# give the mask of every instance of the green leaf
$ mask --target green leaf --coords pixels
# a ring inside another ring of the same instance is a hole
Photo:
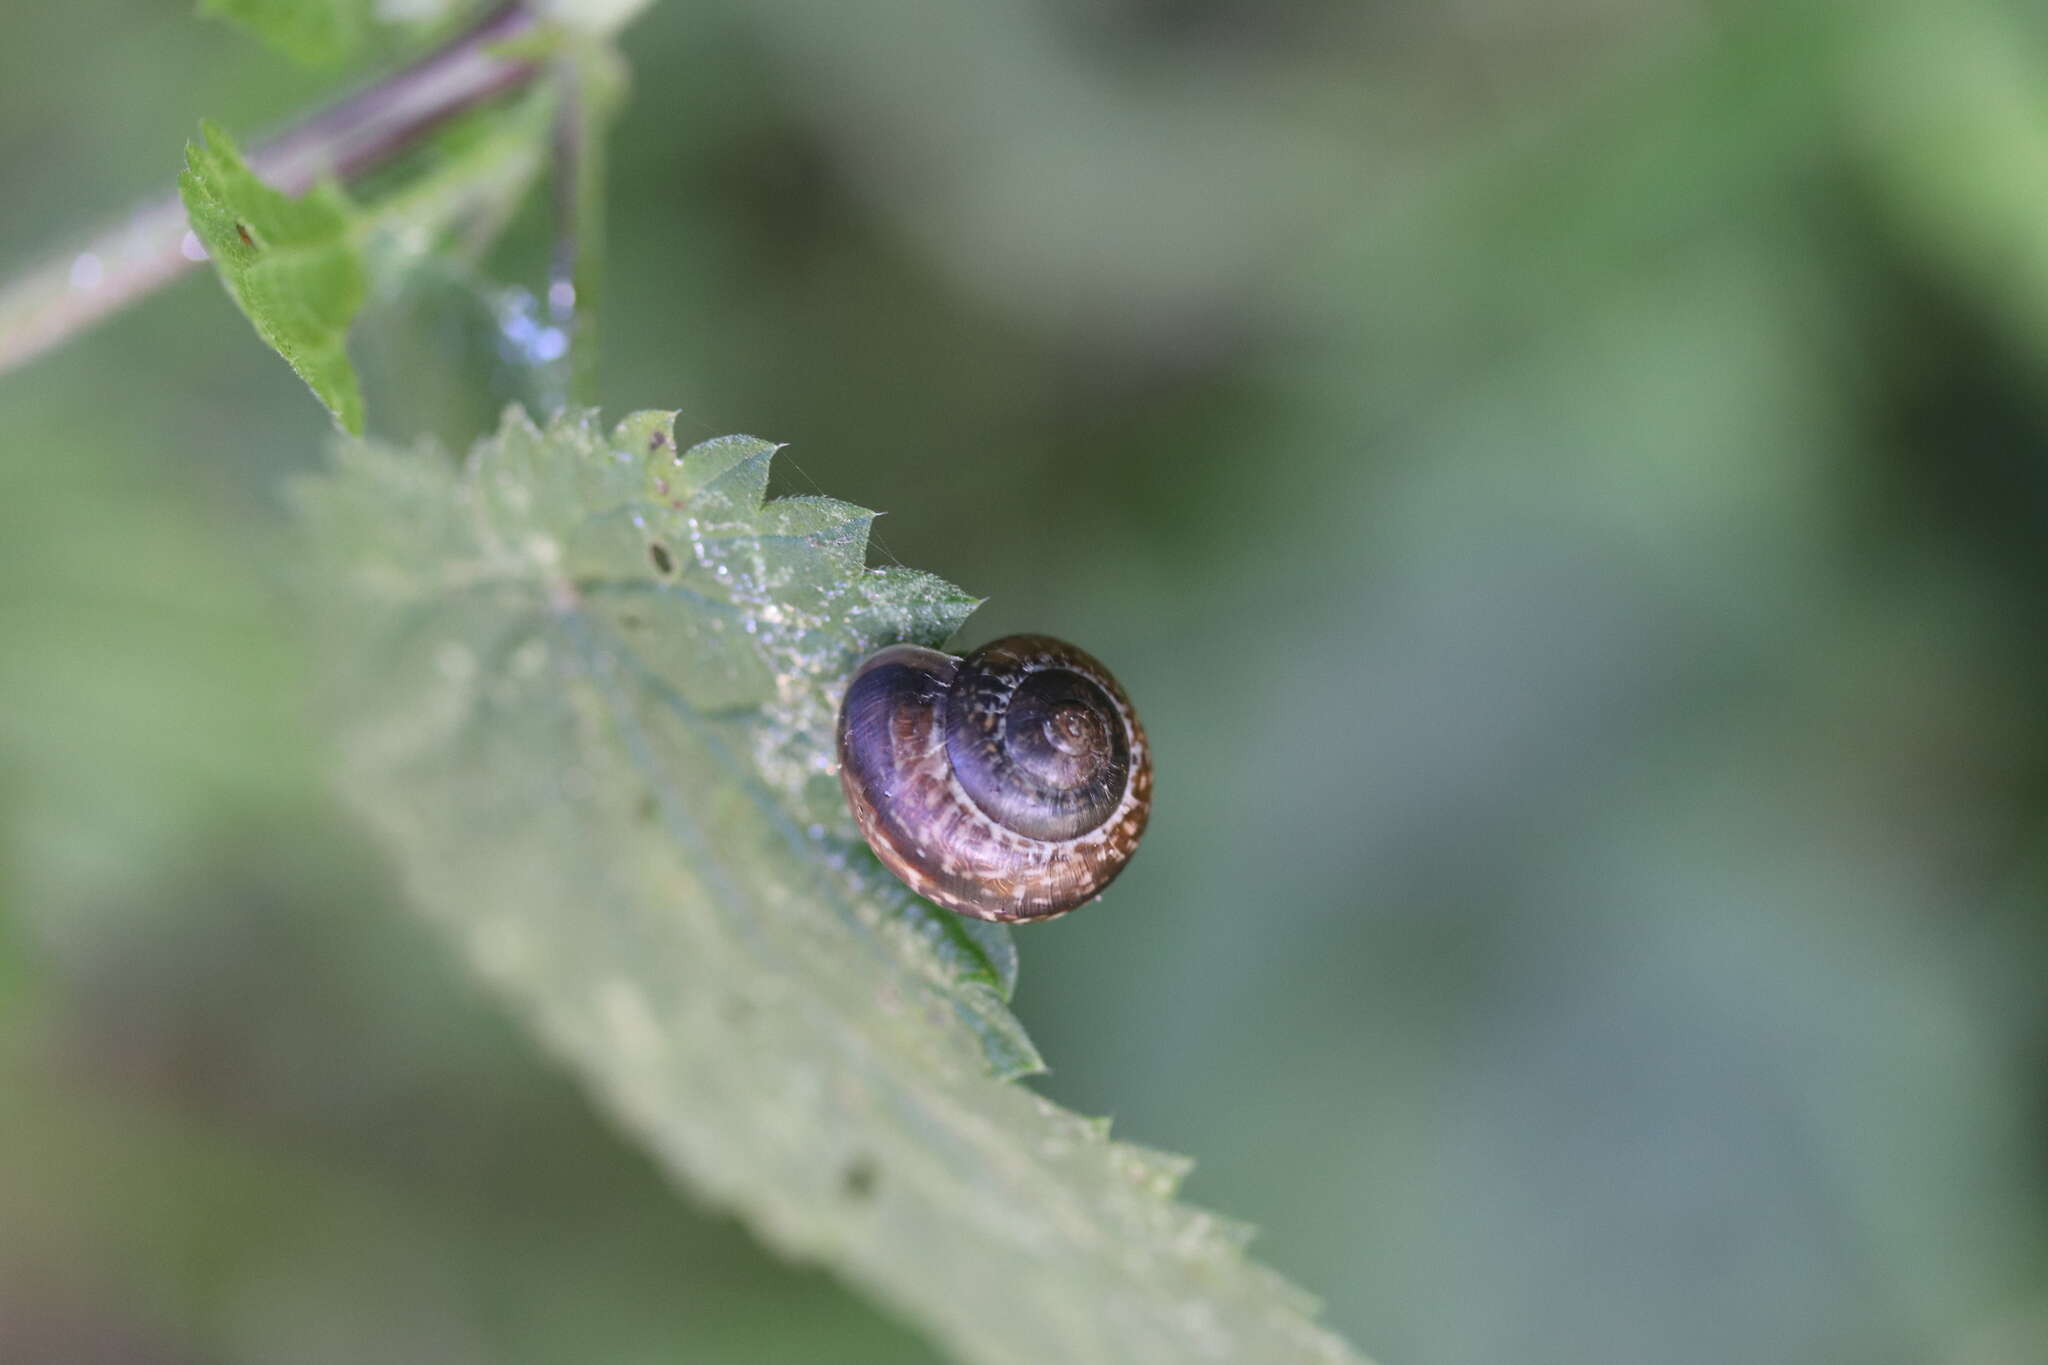
[[[649,6],[652,0],[538,0],[537,11],[568,30],[596,36],[603,36],[615,33],[636,18]]]
[[[458,468],[435,451],[343,442],[333,473],[300,487],[334,631],[344,791],[392,850],[416,902],[623,1123],[700,1195],[735,1210],[772,1246],[827,1263],[925,1327],[964,1359],[993,1362],[1348,1361],[1356,1357],[1310,1322],[1306,1297],[1243,1257],[1244,1230],[1171,1199],[1187,1162],[1108,1140],[1107,1124],[1070,1114],[1008,1079],[1038,1068],[1036,1052],[1005,1004],[1016,967],[1007,931],[932,909],[882,870],[860,841],[836,786],[832,742],[836,694],[857,658],[886,642],[942,643],[975,605],[955,588],[917,571],[865,565],[870,512],[827,498],[762,499],[775,446],[732,436],[677,453],[668,416],[641,413],[607,434],[583,414],[538,430],[516,411]]]
[[[338,187],[323,183],[295,201],[266,185],[250,170],[225,132],[208,123],[200,143],[187,146],[187,167],[180,177],[180,190],[193,230],[207,250],[231,296],[263,337],[293,368],[347,431],[361,433],[363,426],[362,400],[345,345],[348,328],[365,297],[367,279],[353,231],[354,211]]]
[[[345,60],[358,50],[371,22],[371,0],[199,0],[200,15],[221,18],[247,30],[292,59],[308,66],[330,65]]]

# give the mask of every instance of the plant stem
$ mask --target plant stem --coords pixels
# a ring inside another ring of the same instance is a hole
[[[478,103],[530,81],[542,67],[538,60],[497,52],[498,46],[535,30],[535,16],[520,3],[501,6],[437,50],[256,148],[248,157],[252,168],[281,193],[301,194],[324,176],[349,177],[383,164],[427,132]],[[0,288],[0,374],[20,366],[112,314],[134,304],[206,258],[187,227],[184,206],[175,193],[148,204],[71,252],[53,259]]]
[[[620,76],[608,66],[609,52],[584,43],[568,46],[559,59],[553,82],[560,93],[553,139],[553,207],[557,231],[548,292],[551,322],[569,338],[567,393],[571,402],[587,405],[596,401],[597,317],[604,259],[603,222],[605,127],[618,102]]]
[[[594,338],[586,322],[594,300],[580,297],[579,258],[581,250],[580,177],[585,148],[586,94],[575,57],[558,58],[560,93],[553,132],[553,207],[556,236],[550,263],[546,305],[550,320],[569,339],[568,394],[577,401],[590,401],[580,380],[587,372]]]

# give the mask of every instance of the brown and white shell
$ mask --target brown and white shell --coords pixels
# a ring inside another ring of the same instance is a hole
[[[884,864],[917,893],[954,911],[987,920],[1011,922],[1055,918],[1096,897],[1127,864],[1145,828],[1151,803],[1152,765],[1143,729],[1118,683],[1094,657],[1048,636],[1022,635],[998,639],[962,658],[909,644],[883,649],[863,662],[848,685],[837,725],[842,784],[862,832]]]

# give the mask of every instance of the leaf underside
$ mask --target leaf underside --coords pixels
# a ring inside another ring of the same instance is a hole
[[[226,133],[208,124],[199,143],[189,145],[180,190],[192,229],[206,249],[228,291],[265,341],[289,363],[346,430],[359,435],[363,428],[363,407],[356,376],[346,352],[347,331],[367,295],[366,273],[352,231],[353,209],[338,187],[323,183],[296,200],[271,188],[251,171]]]
[[[388,844],[420,908],[673,1173],[787,1253],[824,1262],[894,1305],[965,1359],[990,1362],[1351,1361],[1347,1347],[1312,1325],[1306,1296],[1243,1257],[1243,1230],[1172,1199],[1187,1162],[1108,1140],[1107,1124],[1073,1115],[1006,1079],[1037,1068],[1037,1056],[1006,1004],[1015,966],[1008,931],[941,912],[909,895],[860,843],[833,776],[832,721],[839,686],[861,655],[888,642],[943,643],[975,604],[938,578],[864,563],[871,512],[826,498],[763,499],[773,445],[733,436],[677,452],[667,414],[637,414],[607,434],[583,414],[537,429],[517,411],[459,467],[437,451],[342,442],[333,472],[300,486],[336,635],[345,792]]]

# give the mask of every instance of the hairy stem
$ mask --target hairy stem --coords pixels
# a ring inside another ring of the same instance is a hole
[[[532,32],[537,20],[522,4],[504,5],[435,51],[256,148],[250,155],[251,166],[280,192],[300,194],[324,176],[351,177],[382,164],[429,131],[480,102],[530,81],[542,67],[538,61],[497,51],[502,44]],[[0,288],[0,374],[12,370],[154,292],[206,258],[197,240],[187,229],[184,207],[175,191]]]

